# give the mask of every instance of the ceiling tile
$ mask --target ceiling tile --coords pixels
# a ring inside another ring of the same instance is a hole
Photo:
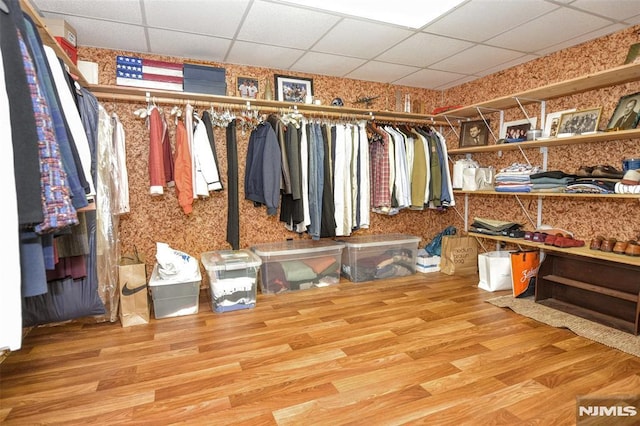
[[[435,89],[440,86],[457,81],[467,76],[462,74],[428,69],[423,69],[393,82],[395,84],[413,87],[419,87],[429,89]]]
[[[418,68],[395,64],[373,61],[367,63],[345,76],[347,77],[356,79],[389,83],[404,77],[414,72],[418,71]]]
[[[343,76],[347,74],[363,64],[366,60],[328,54],[313,52],[308,52],[297,61],[290,69],[302,72],[333,76]]]
[[[264,45],[258,45],[246,42],[236,41],[228,54],[225,62],[250,65],[278,69],[289,69],[294,62],[299,59],[304,52],[300,50]]]
[[[377,60],[421,67],[425,67],[432,64],[472,46],[469,42],[423,33],[418,33],[401,42],[392,48],[375,58]]]
[[[625,28],[622,24],[614,24],[599,30],[594,31],[552,46],[550,46],[537,52],[541,56],[569,47],[600,37]]]
[[[572,7],[576,7],[586,11],[608,17],[617,20],[624,20],[637,15],[640,10],[640,5],[638,0],[620,0],[616,2],[615,7],[612,7],[612,3],[611,0],[577,0],[571,4]]]
[[[513,60],[504,62],[493,67],[488,68],[479,72],[475,73],[476,76],[484,76],[492,74],[502,70],[516,66],[524,63],[538,58],[540,56],[532,55],[524,55]]]
[[[120,23],[85,18],[73,17],[62,15],[48,14],[47,16],[66,19],[75,29],[77,33],[77,43],[82,46],[87,46],[104,48],[118,50],[124,50],[136,52],[148,52],[148,47],[146,41],[146,36],[143,27]],[[110,34],[106,39],[103,34]]]
[[[52,13],[111,20],[121,22],[136,24],[143,24],[139,1],[106,0],[95,1],[77,0],[33,0],[33,4],[45,14]],[[72,19],[67,19],[70,23]]]
[[[152,27],[156,27],[231,38],[235,35],[237,28],[244,14],[248,4],[248,0],[216,0],[215,7],[211,7],[212,2],[208,0],[191,0],[186,5],[184,1],[166,0],[144,0],[144,7],[147,24]]]
[[[314,46],[312,50],[327,53],[331,53],[360,58],[368,59],[372,58],[411,35],[411,31],[394,27],[368,22],[349,19],[344,19]]]
[[[557,8],[559,6],[537,0],[502,1],[494,0],[472,0],[432,24],[425,27],[424,31],[432,33],[454,37],[475,42],[482,42],[501,33],[506,30],[517,27],[535,17]]]
[[[455,72],[459,72],[463,70],[465,74],[476,74],[490,67],[511,61],[524,55],[516,51],[502,49],[494,47],[481,45],[477,45],[473,47],[444,60],[432,65],[430,68],[444,71]]]
[[[610,25],[610,21],[592,15],[567,8],[562,8],[554,13],[545,15],[520,26],[516,29],[509,31],[487,41],[491,45],[519,50],[525,52],[534,52],[556,44],[560,40],[568,40]]]
[[[201,35],[190,34],[173,31],[150,28],[148,29],[151,53],[164,54],[179,57],[197,59],[220,62],[223,61],[231,42],[231,40]]]
[[[341,18],[331,15],[311,10],[255,0],[238,34],[238,40],[251,41],[285,47],[308,49],[334,25]]]

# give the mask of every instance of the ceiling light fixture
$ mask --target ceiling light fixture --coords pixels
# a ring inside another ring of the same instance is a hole
[[[454,8],[465,0],[440,0],[436,1],[414,0],[395,0],[391,2],[364,0],[283,0],[282,3],[288,3],[354,16],[416,29],[421,28]]]

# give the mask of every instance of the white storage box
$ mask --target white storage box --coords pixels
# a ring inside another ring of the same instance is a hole
[[[478,255],[478,267],[480,280],[478,286],[480,288],[490,292],[504,290],[508,290],[512,289],[511,258],[511,251],[491,251],[493,252],[482,253]]]
[[[257,280],[258,270],[261,264],[261,259],[249,250],[224,250],[201,253],[201,261],[207,272],[206,278],[208,282],[211,308],[214,312],[225,312],[251,308],[255,307],[257,290]]]
[[[198,313],[200,284],[201,284],[201,277],[199,269],[196,279],[189,281],[181,281],[169,279],[160,279],[158,272],[158,263],[155,264],[149,283],[149,287],[152,295],[154,310],[154,315],[155,319],[170,317],[194,314]]]
[[[441,256],[432,256],[427,253],[425,249],[419,249],[417,253],[416,266],[416,272],[427,273],[436,272],[440,271],[440,266]]]
[[[343,240],[345,247],[342,257],[342,275],[354,282],[372,281],[378,279],[391,278],[411,275],[416,272],[416,261],[418,246],[420,238],[414,236],[402,234],[385,234],[381,235],[370,235],[350,238]]]
[[[256,245],[251,248],[262,259],[262,265],[260,271],[260,286],[262,293],[275,293],[326,286],[338,283],[340,278],[341,255],[344,244],[329,240],[296,240]]]

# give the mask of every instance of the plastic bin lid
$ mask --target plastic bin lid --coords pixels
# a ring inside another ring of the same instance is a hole
[[[260,256],[272,256],[283,255],[304,254],[308,254],[316,252],[330,251],[345,248],[343,243],[330,240],[291,240],[289,241],[285,241],[273,243],[260,244],[252,247],[253,251]]]
[[[349,248],[355,248],[386,245],[394,245],[412,243],[419,243],[421,239],[415,236],[404,234],[380,234],[378,235],[367,235],[352,237],[341,241]]]
[[[262,263],[261,259],[249,250],[244,249],[242,250],[226,250],[205,252],[201,254],[201,261],[207,271],[222,271],[239,270],[254,267],[259,267]]]
[[[157,262],[154,266],[149,282],[148,286],[156,286],[169,285],[190,283],[194,282],[201,281],[201,274],[199,268],[197,270],[197,276],[194,276],[191,280],[177,279],[163,279],[159,277],[158,270],[159,266]]]

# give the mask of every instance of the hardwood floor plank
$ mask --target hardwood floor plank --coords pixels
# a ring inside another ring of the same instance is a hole
[[[329,287],[274,295],[258,295],[256,308],[220,314],[211,311],[206,290],[201,293],[199,314],[155,320],[146,325],[123,328],[118,324],[68,323],[32,329],[25,337],[22,350],[9,354],[0,365],[0,422],[9,425],[57,424],[76,425],[184,424],[189,425],[316,425],[509,424],[575,424],[576,395],[636,392],[640,389],[640,358],[597,344],[563,329],[556,329],[485,302],[498,294],[477,289],[478,276],[451,276],[434,273],[363,283],[342,282]]]

